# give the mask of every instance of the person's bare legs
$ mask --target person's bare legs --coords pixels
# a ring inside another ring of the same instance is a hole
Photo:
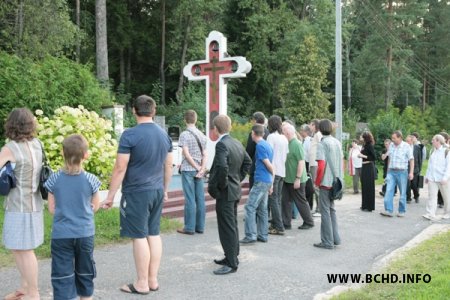
[[[12,250],[15,259],[17,268],[18,268],[21,275],[21,286],[20,291],[24,292],[25,296],[21,299],[40,299],[38,287],[38,264],[37,259],[35,255],[34,250]]]
[[[91,297],[80,297],[80,300],[92,300],[93,299],[92,295]]]
[[[160,265],[162,254],[162,241],[160,235],[155,236],[147,236],[148,244],[150,251],[150,261],[148,271],[148,285],[150,289],[155,290],[159,288],[158,280],[157,277]]]
[[[149,292],[148,283],[148,273],[150,258],[150,252],[148,243],[146,238],[140,238],[138,239],[133,239],[133,253],[136,271],[137,273],[137,280],[133,284],[136,290],[140,292]],[[124,290],[130,290],[126,285],[121,288]]]

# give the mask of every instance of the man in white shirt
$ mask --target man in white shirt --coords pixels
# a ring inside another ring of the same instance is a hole
[[[312,137],[309,149],[309,169],[311,176],[312,181],[315,182],[317,169],[317,163],[316,159],[317,153],[317,147],[320,142],[322,138],[322,134],[319,130],[319,126],[320,120],[316,119],[315,119],[311,121],[310,126],[311,132],[313,133],[313,137]],[[314,217],[320,217],[319,205],[318,198],[318,189],[315,189],[316,209],[316,210],[313,214]]]
[[[438,191],[440,191],[444,202],[444,214],[443,219],[450,219],[450,211],[448,203],[450,199],[450,159],[449,150],[445,146],[445,138],[441,135],[435,135],[432,140],[433,150],[428,163],[428,167],[425,178],[425,182],[428,183],[429,191],[429,196],[426,207],[427,213],[422,217],[432,220],[436,220],[437,198]]]

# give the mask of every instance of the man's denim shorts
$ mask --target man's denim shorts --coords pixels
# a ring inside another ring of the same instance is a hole
[[[120,206],[120,237],[139,238],[145,238],[148,236],[156,236],[160,234],[160,222],[164,197],[163,189],[156,190],[152,190],[139,192],[126,193],[122,195]]]

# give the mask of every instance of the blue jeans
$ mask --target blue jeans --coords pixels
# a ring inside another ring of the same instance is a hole
[[[188,232],[203,232],[205,225],[205,206],[204,183],[203,178],[195,178],[197,171],[181,171],[182,181],[182,186],[185,199],[184,216],[184,230]]]
[[[385,180],[386,182],[386,192],[384,198],[384,207],[387,212],[393,213],[394,209],[393,206],[394,194],[396,186],[398,186],[400,193],[400,198],[398,212],[401,213],[406,213],[406,188],[408,179],[408,175],[407,170],[388,170],[387,175]]]
[[[94,236],[77,238],[51,239],[51,246],[52,263],[51,272],[51,281],[55,300],[75,299],[77,295],[81,297],[89,297],[93,295],[94,289],[94,285],[93,280],[96,276],[96,272],[95,263],[93,258],[94,242]]]
[[[268,197],[269,205],[271,211],[272,217],[272,227],[280,231],[284,231],[284,228],[281,213],[281,203],[282,189],[284,180],[285,179],[281,177],[277,175],[276,175],[274,180],[273,187],[273,194]]]
[[[268,211],[267,209],[268,193],[273,183],[255,182],[250,192],[249,197],[245,206],[245,237],[251,240],[256,240],[257,238],[267,241],[268,237]],[[257,221],[256,220],[256,215],[258,216]]]

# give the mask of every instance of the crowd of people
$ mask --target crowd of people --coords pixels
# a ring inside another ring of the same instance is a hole
[[[427,151],[425,145],[419,141],[419,134],[415,132],[407,136],[403,142],[403,133],[397,130],[392,133],[391,138],[384,140],[384,149],[380,157],[383,162],[383,175],[384,183],[380,195],[384,197],[384,210],[379,214],[389,217],[394,217],[394,205],[393,200],[398,190],[400,195],[397,213],[397,217],[405,217],[406,207],[408,203],[419,203],[420,189],[424,183],[428,183],[429,195],[426,206],[426,213],[423,217],[433,221],[450,218],[450,213],[448,206],[450,187],[447,183],[450,178],[450,159],[447,155],[450,148],[449,135],[443,131],[432,138],[432,146],[427,170],[425,176],[421,175],[423,162],[427,157]],[[361,210],[370,212],[375,209],[375,181],[378,177],[375,163],[377,156],[374,147],[375,142],[371,133],[367,131],[361,135],[360,140],[353,140],[348,152],[348,174],[353,177],[353,189],[355,194],[359,194],[359,185],[361,185],[362,195],[362,201]],[[436,216],[437,206],[444,209],[444,213],[441,217]]]
[[[269,242],[269,235],[282,235],[291,228],[293,205],[298,209],[303,222],[297,229],[308,230],[315,226],[314,217],[321,217],[320,239],[313,247],[333,250],[341,243],[335,205],[331,192],[334,180],[344,178],[344,159],[341,143],[332,136],[333,124],[329,119],[312,120],[310,124],[303,124],[298,133],[294,124],[276,115],[269,117],[267,128],[264,113],[256,112],[253,116],[253,124],[246,147],[230,136],[231,120],[227,115],[217,115],[212,122],[213,133],[217,138],[213,163],[209,171],[208,192],[215,199],[219,237],[225,257],[212,261],[220,266],[213,274],[222,275],[237,272],[240,245]],[[94,214],[99,208],[110,209],[115,195],[122,186],[122,197],[120,201],[120,236],[131,238],[137,279],[120,287],[121,292],[144,295],[159,289],[158,275],[162,254],[162,243],[160,235],[160,220],[164,201],[168,199],[168,189],[172,173],[172,143],[167,133],[152,121],[156,111],[156,103],[150,96],[142,95],[135,99],[131,106],[138,125],[127,130],[121,135],[116,159],[106,199],[101,201],[98,191],[101,184],[96,176],[83,170],[82,164],[89,157],[88,142],[81,134],[67,136],[62,143],[64,163],[44,184],[48,192],[48,210],[54,215],[51,236],[52,267],[51,278],[54,299],[92,299],[96,272],[93,254],[95,233]],[[18,108],[9,113],[5,126],[6,137],[10,140],[0,151],[0,167],[9,161],[15,163],[15,172],[18,184],[5,199],[5,215],[3,227],[3,245],[12,251],[22,281],[17,289],[4,297],[8,300],[21,299],[40,299],[38,287],[38,265],[34,250],[42,244],[44,239],[43,213],[44,203],[39,188],[39,180],[44,150],[36,135],[36,120],[27,108]],[[401,131],[395,131],[385,143],[386,150],[380,157],[385,163],[384,175],[385,183],[381,192],[384,197],[383,216],[392,217],[394,213],[393,199],[396,189],[401,193],[397,216],[404,217],[412,192],[415,202],[419,202],[419,194],[421,166],[427,152],[416,134],[409,135],[404,143]],[[206,136],[196,127],[197,113],[190,109],[185,115],[186,130],[181,134],[179,142],[183,155],[180,171],[185,199],[184,226],[177,232],[188,235],[202,234],[205,230],[204,176],[207,170]],[[425,218],[437,221],[438,198],[442,197],[444,212],[443,218],[449,218],[450,174],[449,136],[443,133],[434,136],[425,181],[429,187]],[[370,212],[375,209],[376,155],[372,133],[364,132],[359,140],[354,140],[349,151],[349,172],[353,179],[353,193],[359,193],[359,182],[361,186],[362,201],[361,210]],[[249,174],[250,192],[245,208],[245,235],[239,240],[237,209],[242,194],[241,183]]]

